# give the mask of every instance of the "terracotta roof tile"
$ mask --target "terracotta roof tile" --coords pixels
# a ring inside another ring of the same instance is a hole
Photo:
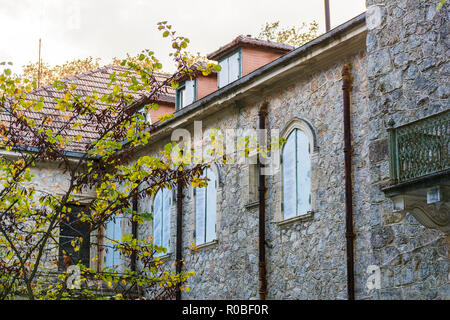
[[[55,108],[56,103],[55,99],[64,97],[65,94],[49,85],[37,89],[27,94],[27,100],[44,98],[44,102],[43,109],[39,111],[30,111],[26,112],[26,116],[30,117],[38,123],[46,116],[51,115],[53,120],[49,127],[54,131],[59,129],[62,136],[71,137],[81,134],[83,138],[78,142],[69,144],[66,148],[67,151],[78,152],[85,152],[87,145],[98,137],[98,131],[95,124],[85,122],[85,125],[74,129],[65,129],[64,126],[68,112],[64,112],[60,111]],[[112,86],[108,88],[108,84],[110,81],[110,75],[114,72],[118,73],[128,71],[125,67],[110,65],[94,70],[63,80],[65,84],[77,84],[74,94],[79,94],[83,97],[89,96],[96,91],[99,96],[112,92]],[[158,96],[151,100],[157,102],[175,103],[175,90],[170,86],[166,86]],[[136,101],[149,96],[149,92],[136,92],[124,89],[124,94],[131,94]],[[155,73],[155,77],[160,81],[168,78],[169,74]],[[6,122],[10,122],[9,116],[4,112],[0,114],[0,120]],[[130,84],[118,78],[115,84],[121,84],[126,88]],[[97,105],[100,107],[106,105],[98,100]],[[136,79],[140,78],[136,73]],[[25,141],[28,138],[24,137]]]

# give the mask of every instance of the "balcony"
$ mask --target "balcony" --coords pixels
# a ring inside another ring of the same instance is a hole
[[[394,210],[411,212],[420,222],[428,227],[438,229],[450,233],[450,209],[448,201],[450,190],[450,109],[430,116],[395,128],[392,120],[388,132],[389,136],[390,170],[391,181],[389,186],[383,189],[386,195],[392,198],[394,202]]]

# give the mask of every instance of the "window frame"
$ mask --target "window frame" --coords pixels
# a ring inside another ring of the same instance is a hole
[[[299,130],[306,134],[309,142],[310,184],[310,192],[309,196],[310,200],[310,211],[298,214],[292,216],[286,217],[284,207],[284,187],[283,160],[284,145],[281,150],[280,155],[280,170],[278,170],[278,174],[277,182],[279,193],[277,192],[278,209],[275,213],[275,222],[281,226],[287,223],[300,220],[308,220],[312,217],[316,208],[316,200],[317,182],[315,176],[315,165],[317,164],[318,152],[317,140],[313,126],[306,120],[298,118],[295,118],[289,122],[282,131],[281,137],[286,140],[293,133],[295,129]],[[296,176],[296,184],[297,182],[297,174]]]
[[[122,270],[122,255],[120,251],[115,250],[114,249],[114,244],[110,242],[111,244],[109,245],[105,243],[104,245],[105,249],[104,262],[104,266],[115,270],[120,271]],[[122,222],[124,218],[123,215],[118,215],[120,216],[115,216],[115,223],[112,219],[108,221],[105,227],[105,237],[108,237],[108,228],[110,225],[114,225],[114,239],[111,240],[120,241],[123,235],[123,227]],[[120,237],[118,240],[115,236],[115,230],[117,223],[119,223]],[[118,253],[118,263],[114,264],[114,253],[117,251]],[[113,256],[112,262],[112,265],[108,265],[108,256],[111,255]],[[114,266],[117,265],[117,267]]]
[[[183,101],[185,98],[186,86],[186,82],[193,81],[193,91],[194,89],[193,96],[193,100],[191,104],[197,101],[197,79],[193,79],[191,80],[187,80],[180,83],[178,88],[176,90],[176,111],[180,110],[187,106],[189,106],[187,105],[182,106],[181,103],[181,94],[183,91]]]
[[[157,192],[153,196],[151,200],[151,207],[153,215],[152,223],[152,227],[153,243],[158,246],[164,246],[164,210],[163,212],[164,191],[169,192],[168,209],[167,215],[168,217],[168,227],[167,242],[166,253],[156,253],[155,256],[163,256],[171,253],[171,216],[173,200],[174,198],[173,193],[173,189],[163,188],[159,188]],[[161,220],[160,225],[161,231],[160,229],[161,235],[161,243],[156,244],[155,231],[155,220],[156,215],[155,210],[155,201],[157,196],[160,191],[162,192],[161,207],[162,205]]]
[[[287,142],[283,147],[281,153],[281,164],[283,180],[283,192],[282,194],[283,200],[282,204],[283,216],[284,219],[288,219],[304,215],[311,212],[311,192],[310,190],[308,198],[309,205],[309,209],[305,212],[300,212],[299,207],[299,195],[300,183],[298,178],[299,170],[299,165],[298,154],[300,146],[298,140],[298,135],[301,131],[308,139],[307,135],[302,129],[294,128],[289,134],[287,140],[294,134],[294,143],[295,159],[294,163],[295,173],[295,213],[290,215],[289,217],[286,217],[285,203],[284,198],[285,200],[285,178],[284,180],[285,175],[284,170],[285,166],[284,161],[284,153]],[[311,173],[311,143],[308,138],[309,165],[309,169]],[[311,175],[310,173],[309,182],[309,189],[311,189]]]
[[[222,72],[224,72],[224,68],[221,69],[217,74],[217,81],[218,89],[222,88],[235,81],[241,78],[242,76],[242,48],[237,48],[239,49],[235,50],[218,61],[219,66],[222,62],[226,60],[228,61],[227,63],[228,63],[226,70],[227,70],[227,81],[224,85],[220,86],[221,80],[220,81]],[[229,68],[229,58],[236,54],[238,54],[239,69],[238,73],[238,77],[236,80],[230,81],[229,72],[230,68]]]
[[[194,219],[195,223],[194,234],[194,243],[197,245],[202,245],[210,243],[217,241],[217,200],[219,185],[219,176],[217,172],[211,168],[206,168],[203,174],[207,177],[210,171],[214,176],[215,199],[213,199],[216,209],[214,215],[214,239],[207,239],[208,233],[208,217],[211,215],[208,211],[208,188],[210,181],[208,182],[208,186],[203,188],[199,188],[197,187],[193,188],[194,206],[194,215],[195,215]],[[203,242],[197,242],[198,231],[197,220],[197,198],[198,200],[197,193],[197,189],[204,189],[205,195],[204,199],[203,216],[204,231],[203,232]]]
[[[71,229],[75,230],[71,224],[78,221],[82,225],[89,229],[89,225],[80,221],[76,214],[83,211],[83,205],[79,205],[71,203],[66,206],[71,208],[70,216],[75,220],[68,223],[63,221],[59,226],[58,245],[58,257],[59,265],[58,270],[65,270],[63,249],[64,250],[61,240],[63,238],[76,240],[75,239],[79,238],[83,231],[79,232],[77,229],[76,231],[81,234],[72,236],[62,234],[64,230],[63,225],[68,225]],[[91,258],[91,239],[90,239],[92,231],[87,233],[83,238],[83,242],[80,246],[80,249],[76,252],[78,252],[78,261],[72,261],[74,265],[80,261],[87,267],[90,268]],[[71,247],[70,240],[63,243],[68,243]],[[73,260],[69,252],[67,252],[69,257]],[[84,252],[87,256],[83,257]]]

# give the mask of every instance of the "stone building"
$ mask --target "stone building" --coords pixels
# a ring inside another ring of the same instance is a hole
[[[220,62],[226,60],[218,77],[218,90],[177,110],[173,120],[165,124],[153,135],[153,143],[141,152],[153,154],[170,140],[173,129],[182,128],[194,135],[194,121],[201,121],[203,132],[213,128],[258,129],[258,111],[266,103],[266,127],[273,130],[278,129],[282,137],[287,139],[296,129],[303,133],[309,147],[310,179],[302,180],[310,183],[310,204],[292,214],[286,210],[288,199],[283,199],[283,161],[278,171],[266,177],[265,207],[267,286],[267,299],[346,299],[348,283],[347,273],[344,136],[342,70],[344,66],[350,66],[351,136],[354,237],[354,294],[357,299],[449,299],[449,205],[447,196],[449,159],[447,149],[439,165],[423,154],[435,152],[427,148],[431,142],[424,140],[428,133],[443,137],[448,145],[449,106],[448,97],[448,5],[437,12],[434,1],[411,1],[368,1],[368,11],[311,42],[278,57],[272,56],[274,48],[247,37],[240,37],[209,56]],[[258,275],[259,213],[257,190],[258,186],[254,164],[219,165],[211,169],[216,188],[213,192],[215,231],[197,227],[199,210],[196,206],[196,195],[193,190],[185,190],[183,201],[183,256],[186,270],[195,270],[196,274],[190,281],[192,292],[183,294],[184,299],[257,299],[260,287]],[[170,213],[169,254],[163,258],[175,263],[176,205],[172,200]],[[265,62],[253,68],[249,66],[248,47]],[[154,201],[139,202],[140,209],[153,211]],[[155,234],[150,223],[138,231],[140,235]],[[240,66],[239,70],[233,72],[233,55]],[[224,71],[236,78],[220,80]],[[198,251],[189,250],[191,243],[197,243]],[[199,228],[205,237],[198,240]],[[427,168],[416,168],[420,161]],[[398,135],[410,133],[401,140]],[[418,137],[422,142],[413,144]]]
[[[450,178],[449,135],[449,61],[448,4],[436,12],[437,1],[397,0],[367,0],[367,12],[297,48],[242,36],[209,55],[223,66],[218,74],[185,81],[176,92],[176,109],[174,118],[158,126],[147,146],[138,151],[137,155],[156,154],[172,139],[174,130],[179,129],[193,136],[200,123],[202,132],[214,129],[248,130],[262,128],[279,133],[287,142],[278,155],[280,164],[262,179],[259,174],[264,166],[260,163],[212,164],[208,170],[209,186],[200,190],[191,187],[183,189],[182,212],[177,212],[175,192],[160,190],[153,198],[139,201],[138,210],[153,212],[155,220],[139,226],[138,237],[153,235],[158,243],[167,246],[168,253],[161,258],[170,266],[174,265],[178,249],[186,262],[182,269],[195,271],[196,276],[189,279],[190,293],[182,292],[181,299],[258,299],[262,294],[268,299],[347,299],[349,294],[358,299],[446,299],[450,298],[449,275]],[[176,249],[177,213],[182,215],[182,247]],[[260,250],[265,250],[265,272],[261,268]],[[129,225],[124,223],[121,232],[130,234]],[[266,233],[261,239],[261,222]],[[189,249],[194,242],[198,250]]]

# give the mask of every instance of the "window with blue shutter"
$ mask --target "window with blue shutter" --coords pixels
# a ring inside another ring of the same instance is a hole
[[[242,74],[241,57],[241,50],[239,50],[219,61],[219,65],[221,66],[221,70],[218,74],[218,86],[219,88],[223,87],[232,82],[240,78]]]
[[[170,241],[170,216],[171,194],[171,190],[165,189],[159,189],[154,198],[153,205],[153,228],[154,244],[158,246],[162,246],[166,248],[169,253]],[[161,252],[159,255],[163,255]]]
[[[283,217],[286,219],[305,214],[311,211],[311,176],[310,143],[309,139],[306,133],[298,129],[294,129],[290,134],[287,139],[282,152],[283,206]]]
[[[191,104],[196,101],[197,97],[197,88],[196,90],[197,83],[196,79],[192,80],[189,80],[184,82],[180,84],[176,91],[176,110],[180,110],[186,106]]]
[[[224,60],[218,62],[221,68],[221,69],[218,73],[218,87],[220,88],[226,86],[229,82],[228,69],[229,71],[229,61],[228,59],[224,59]]]
[[[217,181],[215,173],[211,169],[207,168],[204,173],[204,178],[205,176],[209,179],[207,187],[194,189],[195,199],[195,207],[196,221],[195,236],[197,245],[209,242],[216,240],[216,209],[217,187]]]
[[[109,221],[106,226],[106,248],[105,263],[105,267],[111,268],[120,271],[121,269],[121,252],[114,247],[121,241],[122,235],[122,216],[115,216],[115,218]]]

